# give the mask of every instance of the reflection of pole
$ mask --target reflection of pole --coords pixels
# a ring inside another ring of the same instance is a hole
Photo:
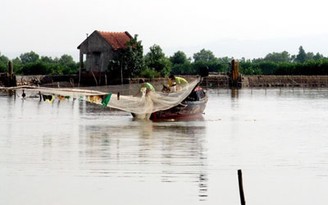
[[[199,199],[200,201],[204,201],[207,199],[208,195],[208,177],[206,172],[201,170],[199,174]],[[206,161],[207,157],[206,155],[206,151],[205,151],[202,143],[200,143],[199,146],[199,154],[200,166],[202,167],[206,167],[207,165]]]
[[[238,98],[239,90],[236,88],[232,87],[231,90],[231,97],[234,98]]]
[[[207,178],[206,174],[200,173],[199,178],[199,190],[200,194],[199,192],[200,201],[205,201],[208,196],[207,191]]]
[[[238,173],[238,177],[239,187],[240,197],[241,205],[246,205],[244,194],[243,187],[242,176],[242,172],[239,168]]]

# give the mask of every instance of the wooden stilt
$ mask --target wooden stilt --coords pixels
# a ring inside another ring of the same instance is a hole
[[[246,205],[244,194],[243,185],[242,176],[242,172],[239,168],[238,173],[238,177],[239,189],[240,197],[241,205]]]

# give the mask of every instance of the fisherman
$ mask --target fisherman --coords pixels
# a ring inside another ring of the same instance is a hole
[[[151,83],[147,82],[146,83],[144,79],[140,79],[139,81],[139,85],[140,83],[141,85],[138,91],[135,96],[139,95],[141,93],[145,93],[146,95],[150,92],[153,91],[151,92],[155,92],[155,89]]]
[[[171,92],[176,92],[174,91],[180,90],[189,83],[188,82],[185,78],[174,76],[172,73],[169,77],[168,84],[169,88],[170,86]]]
[[[149,94],[153,92],[155,92],[155,87],[154,89],[153,85],[148,82],[144,82],[146,81],[144,79],[140,79],[139,82],[141,85],[138,91],[135,96],[139,96],[141,94],[142,100],[144,100],[145,108],[144,112],[146,113],[140,114],[132,113],[132,114],[136,120],[137,119],[149,120],[150,117],[152,113],[153,102],[150,95]]]

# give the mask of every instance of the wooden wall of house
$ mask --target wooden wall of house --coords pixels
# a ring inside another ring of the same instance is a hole
[[[84,65],[84,69],[87,71],[99,72],[103,72],[107,70],[110,60],[113,59],[113,51],[110,45],[100,36],[94,33],[90,36],[81,44],[80,49],[80,53],[85,54],[84,60],[87,62]]]

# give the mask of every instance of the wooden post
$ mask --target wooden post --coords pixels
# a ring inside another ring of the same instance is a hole
[[[243,187],[242,176],[242,172],[239,168],[238,173],[238,177],[239,189],[240,197],[241,205],[246,205],[244,194]]]
[[[79,64],[79,76],[78,83],[78,87],[80,87],[81,80],[81,76],[82,70],[84,67],[83,58],[83,54],[81,50],[80,49]]]
[[[8,64],[8,74],[10,77],[11,78],[14,72],[13,71],[13,65],[11,61],[9,61]]]
[[[17,86],[16,77],[13,70],[13,64],[10,60],[8,63],[8,69],[6,79],[5,86],[8,87]]]
[[[239,70],[239,62],[233,59],[231,62],[231,66],[230,77],[229,75],[230,79],[230,87],[239,88],[241,87],[241,82]]]

